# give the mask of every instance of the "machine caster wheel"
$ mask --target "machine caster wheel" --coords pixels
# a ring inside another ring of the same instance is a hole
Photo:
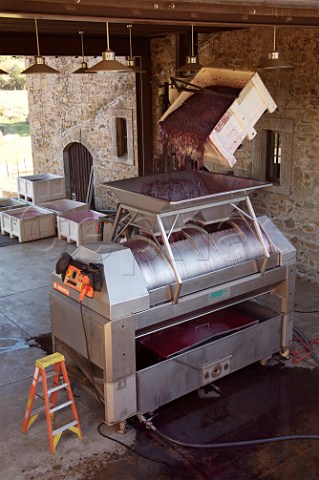
[[[272,357],[270,356],[271,357],[261,358],[259,361],[260,365],[263,366],[267,366],[268,362],[270,361]]]
[[[129,429],[129,426],[126,420],[119,422],[117,426],[117,433],[121,434],[125,434]]]
[[[290,358],[290,350],[287,348],[282,348],[280,352],[280,355],[283,360],[289,360]]]

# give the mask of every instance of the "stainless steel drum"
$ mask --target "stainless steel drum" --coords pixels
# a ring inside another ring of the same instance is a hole
[[[174,259],[174,263],[180,275],[182,280],[190,279],[200,275],[212,272],[253,259],[264,256],[263,248],[255,233],[254,228],[247,222],[241,219],[226,223],[222,230],[209,234],[203,229],[194,225],[183,229],[181,233],[183,239],[175,241],[170,244]],[[142,271],[149,290],[174,283],[176,279],[173,270],[170,265],[165,247],[146,237],[139,236],[137,239],[133,237],[124,244],[130,248]],[[269,253],[273,252],[274,248],[265,235],[263,235],[266,246]]]

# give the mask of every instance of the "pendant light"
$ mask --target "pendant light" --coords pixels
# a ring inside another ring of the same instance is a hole
[[[20,73],[25,74],[39,74],[46,73],[44,74],[51,73],[59,73],[58,71],[52,68],[45,64],[45,58],[40,55],[39,41],[38,34],[38,29],[37,20],[35,17],[35,28],[37,47],[37,54],[34,58],[34,64]]]
[[[113,72],[126,73],[133,72],[133,70],[127,66],[122,64],[115,60],[115,53],[110,49],[109,44],[109,30],[108,21],[106,21],[107,49],[102,52],[102,60],[88,70],[95,72]]]
[[[191,55],[186,57],[186,64],[176,70],[184,75],[182,76],[191,76],[202,68],[202,66],[198,61],[198,59],[194,52],[194,32],[193,25],[191,25]]]
[[[83,39],[84,31],[79,31],[79,34],[81,38],[81,46],[82,58],[81,67],[73,72],[71,73],[78,74],[84,74],[91,73],[89,74],[94,74],[97,72],[89,70],[89,68],[87,62],[85,62],[84,55],[84,41]]]
[[[272,51],[268,53],[268,58],[261,62],[261,64],[256,67],[262,69],[266,70],[285,69],[293,69],[294,67],[290,65],[279,57],[279,53],[276,48],[276,27],[274,27],[273,30],[273,49]]]
[[[140,67],[136,65],[136,59],[133,55],[132,50],[132,25],[127,25],[127,27],[129,30],[130,51],[130,55],[127,58],[127,66],[131,68],[135,73],[145,73],[147,72]]]

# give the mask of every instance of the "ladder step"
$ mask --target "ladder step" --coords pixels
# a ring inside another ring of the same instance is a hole
[[[62,409],[72,404],[74,402],[70,401],[68,401],[64,403],[56,406],[56,407],[50,409],[49,412],[50,414]]]
[[[45,411],[45,407],[46,408],[44,404],[42,407],[37,408],[33,410],[32,411],[30,415],[31,416],[33,416],[42,412]],[[53,407],[53,405],[51,402],[50,407]]]
[[[78,425],[78,421],[73,421],[53,431],[52,432],[52,436],[53,436],[70,428],[70,427]]]
[[[54,392],[62,389],[67,387],[68,385],[67,383],[63,383],[63,384],[57,386],[50,389],[48,389],[48,395],[49,395]]]
[[[53,371],[46,372],[46,379],[51,378],[57,375],[57,372],[55,370],[51,370]],[[42,375],[40,375],[38,381],[38,382],[42,382],[43,378]],[[58,375],[61,376],[61,374]]]

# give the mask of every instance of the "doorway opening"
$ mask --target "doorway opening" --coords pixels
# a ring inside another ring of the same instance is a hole
[[[77,142],[73,142],[64,149],[63,156],[65,177],[66,189],[66,194],[67,198],[86,203],[87,199],[91,209],[94,209],[94,197],[93,184],[91,187],[91,193],[88,199],[88,192],[90,184],[93,180],[93,157],[87,148],[82,144]]]

